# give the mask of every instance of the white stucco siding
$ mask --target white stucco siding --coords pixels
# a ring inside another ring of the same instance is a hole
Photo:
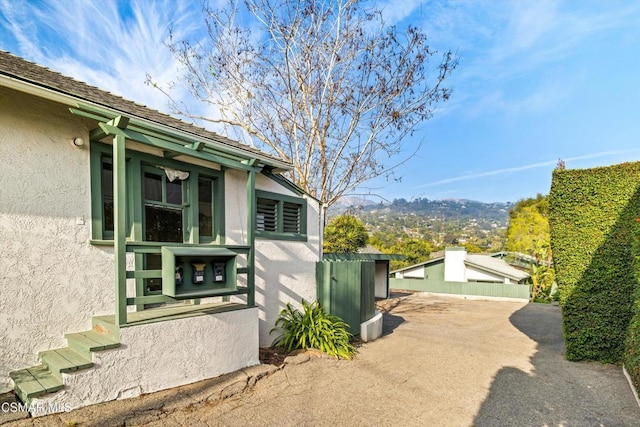
[[[316,281],[315,274],[316,264],[321,258],[320,225],[320,205],[313,199],[306,196],[307,206],[307,241],[295,241],[256,239],[256,302],[261,309],[260,316],[260,346],[266,346],[271,344],[274,336],[268,334],[274,325],[280,311],[288,302],[300,307],[301,300],[314,301],[316,297]],[[256,189],[295,196],[297,196],[267,177],[259,175],[256,181]]]
[[[259,334],[261,347],[270,345],[274,337],[268,333],[273,327],[280,311],[288,301],[298,306],[302,299],[313,302],[316,298],[315,267],[321,257],[320,226],[320,206],[314,199],[307,197],[307,241],[288,241],[284,240],[256,239],[255,273],[256,303],[260,309],[259,318]],[[227,209],[226,218],[226,244],[246,244],[247,206],[246,186],[247,174],[240,171],[227,171],[225,177],[225,196]],[[267,177],[258,174],[256,178],[256,189],[292,196],[298,196]]]
[[[419,278],[423,279],[424,278],[425,270],[423,265],[421,265],[413,268],[409,268],[398,273],[396,273],[396,278]],[[397,275],[400,273],[400,276]]]
[[[454,282],[465,282],[468,280],[466,267],[464,263],[467,254],[464,248],[457,247],[453,248],[446,248],[445,252],[444,269],[444,280]]]
[[[13,388],[7,372],[38,362],[37,352],[65,345],[64,334],[90,328],[91,316],[113,313],[114,302],[112,249],[90,246],[90,191],[88,131],[83,121],[71,115],[66,107],[0,87],[0,247],[2,251],[0,260],[0,393]],[[71,139],[81,136],[88,144],[80,148],[72,147]]]
[[[467,281],[471,282],[472,281],[497,282],[495,283],[509,283],[509,279],[503,276],[498,275],[489,273],[488,272],[477,269],[471,267],[467,267],[466,271]]]
[[[247,179],[248,173],[231,169],[225,171],[225,244],[234,245],[247,245]]]
[[[12,389],[9,371],[39,364],[38,352],[67,345],[64,334],[91,329],[92,316],[115,313],[113,247],[91,245],[91,205],[89,147],[89,131],[93,126],[87,121],[71,114],[66,106],[0,87],[0,272],[0,393]],[[270,345],[269,333],[280,310],[289,301],[299,304],[301,299],[315,300],[315,264],[321,257],[319,204],[307,197],[307,241],[256,240],[256,301],[259,308],[253,318],[259,319],[255,334],[261,345]],[[247,173],[242,171],[225,170],[225,206],[217,208],[225,209],[225,244],[247,245]],[[248,345],[256,358],[256,341],[239,342],[245,338],[240,332],[224,329],[228,335],[212,335],[207,338],[217,340],[216,345],[231,347]],[[266,176],[257,175],[257,188],[290,195],[295,195]],[[75,147],[70,143],[74,137],[83,137],[84,147]],[[177,384],[170,378],[165,381],[161,377],[162,389]],[[129,295],[133,294],[133,279],[128,281]],[[218,375],[209,369],[203,378]],[[202,379],[187,375],[190,383]],[[160,322],[171,330],[173,322]],[[129,255],[127,264],[131,269],[133,257]],[[164,356],[170,352],[158,344]],[[238,367],[248,366],[244,357]],[[127,328],[128,334],[134,334],[135,328]],[[150,386],[141,392],[153,391]]]
[[[258,364],[258,335],[257,308],[248,309],[154,323],[121,329],[120,334],[121,347],[115,349],[93,353],[94,367],[68,374],[63,374],[65,385],[63,391],[33,399],[34,406],[46,408],[53,403],[60,403],[59,408],[75,408],[106,401],[136,396],[203,380]]]

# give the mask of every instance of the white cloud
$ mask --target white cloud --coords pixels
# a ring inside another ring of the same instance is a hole
[[[381,10],[384,21],[387,25],[395,25],[399,22],[409,17],[417,11],[415,10],[420,8],[422,4],[422,0],[404,0],[399,2],[394,0],[389,0],[376,6]]]
[[[164,86],[177,79],[179,65],[164,43],[171,25],[175,28],[178,37],[184,37],[198,31],[202,23],[199,5],[188,1],[150,1],[126,3],[115,0],[97,2],[93,1],[63,2],[55,0],[39,2],[17,2],[10,0],[0,0],[5,21],[1,23],[18,41],[18,51],[13,53],[57,71],[153,108],[166,111],[167,98],[157,90],[144,84],[147,73]],[[178,98],[187,96],[184,91],[175,93]]]
[[[565,97],[571,88],[575,88],[575,81],[566,68],[566,64],[592,64],[597,59],[590,56],[589,45],[597,42],[612,30],[634,34],[640,23],[640,3],[620,1],[601,2],[581,1],[520,0],[522,1],[470,1],[424,2],[421,15],[424,20],[423,27],[438,48],[450,48],[460,53],[460,65],[449,80],[454,89],[453,101],[463,93],[465,97],[447,109],[450,114],[456,107],[472,111],[485,111],[487,101],[497,98],[499,102],[490,110],[508,113],[530,111],[522,105],[528,105],[540,112],[554,107],[555,103],[545,100]],[[546,75],[546,71],[555,67],[565,69],[567,74]]]
[[[421,188],[437,186],[462,181],[481,178],[498,175],[504,175],[531,169],[553,166],[557,164],[559,159],[551,160],[513,167],[497,169],[496,170],[474,173],[467,174],[435,181],[416,186],[415,188]],[[573,157],[563,159],[563,161],[568,162],[597,158],[628,153],[638,150],[618,150],[616,151],[608,151]]]

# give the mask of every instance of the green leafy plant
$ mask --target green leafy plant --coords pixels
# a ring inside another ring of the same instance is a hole
[[[323,251],[329,253],[357,253],[360,248],[366,246],[368,239],[368,233],[365,227],[359,219],[351,215],[344,214],[336,217],[325,227],[324,234]]]
[[[579,170],[557,169],[553,173],[549,212],[551,243],[563,320],[567,360],[597,360],[607,363],[618,363],[623,361],[631,375],[635,375],[634,384],[640,384],[640,359],[636,348],[640,334],[640,316],[638,312],[638,270],[634,270],[634,260],[640,253],[638,228],[640,209],[640,163],[636,162],[607,167]]]
[[[340,358],[351,359],[356,351],[355,347],[350,343],[352,336],[347,330],[348,325],[337,316],[326,313],[322,307],[317,302],[309,303],[302,299],[302,311],[294,307],[289,303],[282,309],[274,327],[271,332],[278,331],[282,333],[273,341],[273,346],[282,346],[288,351],[313,348],[335,357]]]

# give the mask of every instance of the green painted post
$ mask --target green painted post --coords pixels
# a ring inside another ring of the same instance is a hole
[[[249,247],[249,252],[247,256],[247,286],[248,290],[247,299],[247,306],[251,307],[255,306],[255,232],[256,227],[255,206],[256,202],[255,191],[255,182],[256,180],[255,171],[251,170],[248,172],[247,187],[247,244]]]
[[[116,311],[115,320],[117,326],[125,325],[127,321],[126,300],[126,187],[125,183],[126,177],[125,137],[122,133],[117,133],[114,138],[113,143],[113,177],[114,207],[114,259],[115,281],[115,293]]]

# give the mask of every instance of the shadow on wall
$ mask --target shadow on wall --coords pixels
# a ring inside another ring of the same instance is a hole
[[[518,425],[540,426],[545,425],[565,425],[572,426],[595,425],[637,426],[640,418],[640,411],[619,367],[593,362],[570,362],[565,359],[561,312],[558,306],[542,304],[528,304],[510,316],[511,323],[519,330],[537,343],[537,350],[530,360],[534,368],[533,372],[529,373],[513,367],[504,367],[496,375],[491,385],[489,393],[474,420],[474,426]]]
[[[268,242],[276,247],[277,260],[270,258],[267,252],[261,256],[261,262],[256,264],[256,276],[265,279],[265,290],[256,286],[256,301],[264,301],[264,307],[260,304],[266,318],[259,317],[259,330],[268,332],[273,328],[280,310],[289,302],[299,305],[303,298],[308,301],[314,301],[316,297],[315,261],[311,261],[303,263],[299,261],[301,252],[309,251],[309,253],[314,253],[313,245],[308,242],[290,242],[284,243],[274,241]],[[270,345],[276,335],[271,333],[267,342],[261,341],[260,346]],[[301,275],[309,278],[310,283],[302,282],[298,279]],[[301,295],[305,289],[309,289],[309,295]],[[303,245],[303,249],[299,249],[298,245]],[[287,284],[295,285],[294,289]],[[260,332],[262,337],[264,332]]]

